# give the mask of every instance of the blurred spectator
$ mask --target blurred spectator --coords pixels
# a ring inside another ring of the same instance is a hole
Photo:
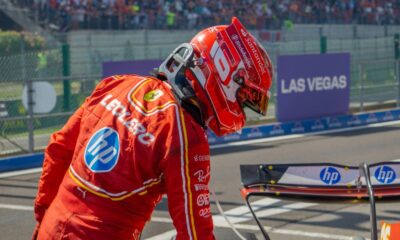
[[[166,13],[166,18],[167,28],[170,29],[175,29],[177,14],[175,12],[177,11],[173,8],[175,7],[169,7],[169,8]]]
[[[62,31],[68,31],[72,29],[141,29],[145,28],[154,29],[197,29],[212,25],[229,23],[232,16],[238,16],[249,29],[279,29],[283,27],[285,22],[309,24],[353,24],[376,24],[380,25],[393,24],[400,24],[400,0],[322,0],[318,1],[306,0],[11,0],[15,4],[37,12],[41,23],[45,26]]]

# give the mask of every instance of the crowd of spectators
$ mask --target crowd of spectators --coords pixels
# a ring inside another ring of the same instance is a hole
[[[316,1],[310,0],[11,0],[17,4],[35,11],[40,22],[44,25],[59,31],[66,31],[78,29],[199,29],[209,25],[224,24],[229,23],[232,16],[237,16],[249,29],[279,29],[293,23],[340,24],[376,24],[381,25],[400,24],[400,0],[320,0]]]

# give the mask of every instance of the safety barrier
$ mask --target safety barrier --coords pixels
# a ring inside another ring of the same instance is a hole
[[[17,170],[33,168],[42,166],[44,155],[43,153],[34,153],[36,154],[31,154],[15,156],[6,158],[0,159],[0,172],[12,171]]]
[[[358,114],[335,116],[316,119],[304,120],[292,122],[276,123],[271,124],[246,127],[240,133],[236,133],[221,137],[217,137],[212,133],[208,131],[208,139],[211,145],[222,144],[238,141],[252,140],[253,139],[264,138],[280,136],[292,134],[300,134],[311,133],[355,127],[363,126],[376,123],[400,120],[400,108],[399,108],[389,110],[372,112]]]

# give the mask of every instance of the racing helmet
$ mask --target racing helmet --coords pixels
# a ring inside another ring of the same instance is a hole
[[[269,91],[272,81],[272,66],[267,52],[259,43],[244,27],[235,16],[230,25],[214,26],[201,31],[188,43],[181,44],[165,59],[158,70],[167,80],[172,87],[175,94],[182,104],[191,107],[199,118],[202,125],[212,130],[218,137],[241,130],[245,123],[246,117],[243,108],[247,107],[260,114],[265,115],[270,95]]]

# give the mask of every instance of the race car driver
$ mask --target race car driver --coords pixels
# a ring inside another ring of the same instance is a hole
[[[139,239],[145,223],[149,221],[155,207],[165,192],[168,198],[168,208],[177,232],[176,239],[214,239],[209,197],[210,163],[209,148],[205,129],[209,129],[219,136],[235,132],[241,129],[245,123],[244,105],[261,114],[266,114],[272,77],[272,67],[266,51],[237,19],[233,17],[231,25],[207,28],[196,35],[190,42],[179,45],[154,73],[154,78],[135,75],[112,76],[101,81],[92,94],[72,116],[61,130],[53,134],[45,151],[43,170],[35,203],[35,214],[37,225],[33,238],[42,239]]]

